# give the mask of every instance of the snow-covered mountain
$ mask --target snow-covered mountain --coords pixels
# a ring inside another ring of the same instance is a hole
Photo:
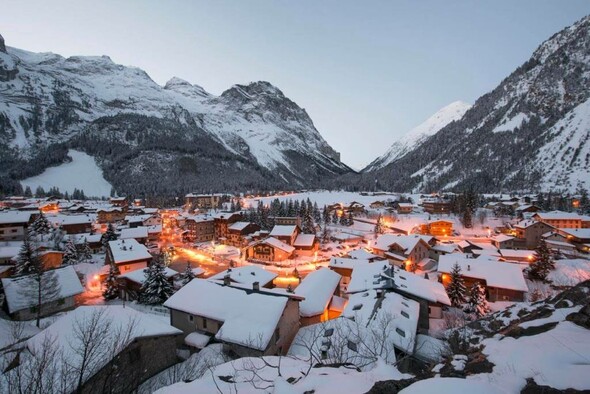
[[[47,166],[63,163],[68,148],[76,148],[96,157],[108,180],[121,192],[158,192],[173,185],[172,179],[183,186],[177,190],[212,190],[220,187],[285,188],[314,186],[323,178],[330,178],[351,170],[339,161],[339,156],[320,135],[306,111],[290,100],[277,88],[267,82],[256,82],[245,85],[235,85],[218,96],[208,93],[202,87],[174,77],[162,87],[156,83],[141,69],[119,65],[106,56],[95,57],[77,56],[67,58],[51,53],[33,53],[5,46],[1,39],[0,57],[0,150],[2,154],[0,176],[8,183],[41,173]],[[142,169],[150,169],[157,176],[172,181],[160,182],[123,179],[142,173]],[[127,187],[132,182],[138,190]]]
[[[381,168],[402,157],[425,141],[428,138],[450,123],[460,119],[471,106],[471,105],[462,101],[456,101],[439,110],[425,121],[394,142],[390,148],[381,156],[368,165],[363,171],[373,171]]]
[[[385,189],[431,191],[461,189],[472,186],[481,191],[522,190],[574,190],[580,185],[590,188],[590,125],[588,118],[590,91],[590,15],[548,39],[534,52],[531,58],[500,83],[494,90],[478,99],[460,120],[450,123],[411,151],[383,167],[366,171],[359,183],[364,186],[373,185],[376,179]]]

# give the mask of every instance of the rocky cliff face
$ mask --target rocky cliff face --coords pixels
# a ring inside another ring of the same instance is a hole
[[[473,186],[479,191],[574,189],[580,184],[590,187],[590,155],[588,118],[590,89],[590,17],[586,17],[547,40],[533,53],[532,57],[509,76],[494,90],[478,99],[472,108],[459,120],[449,124],[406,154],[381,168],[368,168],[363,177],[362,185],[370,185],[376,178],[386,188],[403,191],[415,190],[428,191],[463,188]]]
[[[47,166],[62,163],[68,147],[75,147],[94,155],[105,172],[105,177],[122,193],[168,193],[189,190],[251,189],[313,187],[323,180],[351,170],[336,159],[337,155],[315,128],[307,113],[269,82],[257,82],[246,85],[236,85],[217,97],[207,92],[202,87],[174,77],[163,87],[156,83],[141,69],[119,65],[106,56],[96,57],[64,57],[50,53],[38,54],[9,47],[0,53],[0,148],[2,154],[0,174],[5,183],[13,186],[15,181],[39,173]],[[152,180],[131,178],[140,176],[142,167],[152,170]]]

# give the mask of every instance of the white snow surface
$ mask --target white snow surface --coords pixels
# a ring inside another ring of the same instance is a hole
[[[295,289],[295,294],[305,297],[305,300],[300,302],[300,315],[304,317],[309,317],[322,314],[328,307],[335,290],[339,284],[341,276],[335,272],[327,268],[319,268],[321,269],[309,273]]]
[[[72,158],[72,162],[64,163],[55,167],[49,167],[41,174],[21,181],[23,187],[29,186],[33,193],[39,185],[47,191],[52,187],[58,187],[61,192],[73,193],[74,189],[83,190],[86,196],[103,197],[109,197],[112,186],[104,179],[102,171],[98,166],[93,157],[83,152],[74,150],[69,150],[68,155]]]
[[[460,101],[456,101],[439,110],[425,121],[394,142],[387,152],[367,166],[364,171],[371,171],[379,169],[402,157],[427,139],[452,122],[460,119],[471,108],[470,104]]]
[[[464,393],[495,394],[506,393],[508,392],[491,383],[482,382],[458,378],[432,378],[423,380],[417,382],[400,391],[400,394],[426,394],[430,393],[447,394],[454,394],[460,392]]]

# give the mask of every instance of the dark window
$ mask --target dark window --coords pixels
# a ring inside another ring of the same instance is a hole
[[[191,322],[193,322],[194,318],[192,315],[188,315],[188,320]]]
[[[406,335],[405,336],[405,331],[401,330],[400,328],[396,328],[396,331],[400,336],[405,337]]]
[[[350,340],[348,340],[348,344],[347,345],[349,349],[353,351],[358,352],[358,348],[356,343]]]
[[[409,314],[407,312],[403,311],[401,311],[401,315],[405,317],[405,318],[409,318]]]
[[[207,328],[207,319],[205,318],[203,318],[203,328],[207,329],[205,328]]]

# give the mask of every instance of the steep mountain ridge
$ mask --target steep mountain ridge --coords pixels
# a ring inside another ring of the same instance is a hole
[[[381,168],[366,171],[360,184],[366,187],[378,179],[383,188],[404,191],[414,190],[429,191],[461,189],[472,186],[481,191],[522,190],[575,190],[580,184],[590,188],[590,156],[588,152],[588,123],[583,120],[587,101],[590,95],[590,17],[586,17],[543,42],[531,58],[500,83],[498,87],[478,99],[460,120],[449,124],[410,152]]]
[[[471,106],[471,105],[461,101],[455,101],[439,110],[418,126],[414,128],[394,142],[390,148],[381,156],[375,160],[362,170],[363,172],[372,171],[385,167],[388,164],[400,158],[421,144],[428,138],[450,123],[460,119]]]
[[[321,180],[349,172],[349,168],[340,162],[337,154],[320,135],[306,111],[290,100],[277,88],[267,82],[256,82],[245,85],[235,85],[218,96],[208,93],[201,87],[175,77],[162,86],[158,85],[142,69],[118,65],[106,56],[75,56],[67,58],[51,53],[33,53],[7,46],[0,54],[0,143],[3,186],[8,191],[15,187],[15,181],[40,173],[49,165],[56,165],[66,160],[67,147],[74,147],[94,155],[105,172],[105,177],[122,193],[179,193],[190,190],[218,190],[221,184],[230,189],[250,187],[257,189],[310,187],[318,185]],[[128,180],[124,174],[136,174],[138,168],[150,168],[156,179],[165,174],[169,177],[164,182],[154,182],[153,178]],[[135,155],[134,160],[120,161],[130,155]],[[216,173],[215,167],[228,170]]]

